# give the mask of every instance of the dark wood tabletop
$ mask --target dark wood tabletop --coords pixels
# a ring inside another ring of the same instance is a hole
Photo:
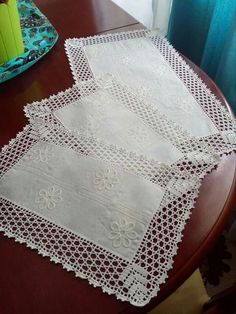
[[[118,301],[115,297],[103,293],[101,289],[90,286],[87,281],[76,278],[72,272],[66,272],[60,265],[56,265],[25,246],[15,243],[13,239],[6,238],[0,232],[0,314],[85,314],[146,313],[173,292],[199,265],[221,232],[229,216],[231,208],[235,202],[236,186],[236,159],[235,155],[223,156],[219,166],[204,178],[196,205],[185,228],[183,240],[179,247],[177,255],[174,260],[173,268],[169,273],[169,279],[161,288],[159,294],[145,307],[141,308],[135,307],[126,302]],[[27,122],[22,109],[26,104],[49,96],[69,87],[74,83],[64,49],[64,39],[71,37],[84,37],[106,32],[115,32],[143,28],[139,23],[123,11],[109,0],[66,0],[37,0],[35,2],[52,23],[59,33],[59,40],[51,52],[31,68],[17,77],[0,85],[0,146],[4,145],[20,131]],[[230,109],[224,97],[214,83],[197,67],[187,60],[194,69],[221,101],[223,105]]]

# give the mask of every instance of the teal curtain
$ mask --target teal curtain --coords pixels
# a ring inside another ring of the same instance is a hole
[[[216,83],[221,89],[231,106],[236,115],[236,0],[173,0],[173,2],[167,37],[174,47],[203,69]]]

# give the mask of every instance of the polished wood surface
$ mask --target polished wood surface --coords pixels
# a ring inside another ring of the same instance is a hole
[[[151,301],[149,305],[143,308],[135,307],[126,302],[118,301],[115,297],[103,293],[100,288],[90,287],[87,281],[76,278],[73,273],[66,272],[60,265],[55,265],[47,258],[43,258],[34,251],[7,238],[0,232],[0,314],[86,314],[145,313],[165,298],[187,278],[198,266],[221,231],[230,213],[230,209],[235,201],[235,176],[236,160],[235,155],[223,157],[219,166],[205,177],[194,209],[185,229],[183,240],[180,246],[167,282],[162,286],[158,296]],[[142,28],[140,24],[108,0],[66,0],[36,0],[37,4],[50,20],[58,31],[60,38],[57,44],[48,55],[27,71],[12,80],[0,85],[0,146],[4,145],[21,130],[27,121],[23,113],[23,108],[27,103],[47,97],[71,86],[73,81],[63,46],[65,39],[71,37],[83,37],[106,32],[111,32]],[[206,83],[220,99],[223,105],[227,106],[225,99],[213,82],[198,68],[189,62]]]

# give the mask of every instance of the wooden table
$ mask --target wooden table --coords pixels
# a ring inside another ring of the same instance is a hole
[[[76,278],[73,273],[66,272],[61,266],[51,263],[48,258],[43,258],[33,251],[5,237],[0,232],[0,314],[86,314],[145,313],[174,291],[199,265],[222,230],[229,215],[235,196],[235,177],[236,159],[235,155],[223,157],[218,168],[205,177],[200,191],[200,195],[184,233],[184,237],[174,261],[174,267],[169,273],[169,279],[162,287],[157,297],[152,300],[149,305],[144,308],[137,308],[126,302],[117,301],[115,297],[103,293],[100,288],[90,287],[87,281]],[[70,87],[74,83],[63,46],[65,39],[71,37],[84,37],[106,32],[114,32],[143,28],[140,24],[108,0],[66,0],[37,0],[36,3],[47,16],[59,33],[60,39],[50,53],[30,69],[12,80],[0,85],[0,147],[5,144],[20,131],[27,122],[22,109],[25,104],[44,98]],[[223,96],[213,82],[198,68],[190,63],[206,83],[221,100],[224,106],[228,106]]]

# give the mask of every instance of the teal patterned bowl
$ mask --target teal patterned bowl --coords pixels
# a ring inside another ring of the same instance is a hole
[[[24,71],[30,67],[43,57],[55,44],[58,38],[58,35],[55,29],[44,15],[40,11],[36,6],[31,0],[18,0],[18,6],[22,30],[25,51],[22,55],[12,59],[5,63],[0,65],[0,83],[1,83],[14,77]]]

